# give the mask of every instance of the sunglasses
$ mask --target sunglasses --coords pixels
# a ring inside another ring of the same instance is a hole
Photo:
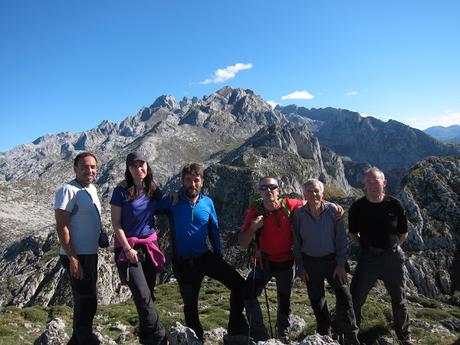
[[[262,184],[258,186],[258,189],[262,191],[272,190],[270,191],[272,191],[278,188],[278,185],[276,184]]]

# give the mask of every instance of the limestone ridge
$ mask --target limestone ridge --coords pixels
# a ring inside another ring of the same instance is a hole
[[[424,132],[393,120],[385,122],[372,117],[363,117],[359,113],[341,109],[328,108],[320,109],[308,109],[292,105],[285,107],[279,107],[275,108],[285,115],[288,120],[299,121],[303,118],[308,122],[315,121],[312,130],[318,138],[321,145],[328,147],[341,156],[348,156],[354,161],[360,163],[367,163],[378,166],[383,169],[391,169],[410,166],[420,160],[428,156],[435,156],[460,155],[460,148],[450,144],[442,143]]]
[[[57,245],[54,227],[53,204],[54,193],[59,186],[73,178],[72,159],[80,150],[91,150],[97,155],[100,167],[96,184],[101,196],[103,223],[106,229],[111,229],[109,199],[114,187],[123,178],[126,154],[137,149],[146,154],[156,179],[168,190],[176,189],[179,183],[178,173],[185,163],[200,162],[205,166],[205,190],[215,201],[221,227],[224,252],[233,263],[241,265],[241,251],[236,244],[236,233],[240,228],[249,199],[259,178],[268,175],[279,178],[283,192],[299,196],[301,185],[307,178],[318,178],[349,196],[361,185],[363,169],[370,164],[401,169],[402,178],[411,161],[427,153],[439,156],[460,152],[453,146],[442,143],[416,130],[393,121],[387,123],[344,110],[330,108],[310,110],[293,106],[272,108],[252,91],[227,87],[201,99],[184,99],[179,102],[170,96],[161,96],[150,106],[119,122],[104,121],[96,128],[83,132],[46,135],[29,144],[22,145],[0,155],[0,248],[2,255],[0,262],[0,305],[25,305],[69,302],[66,278],[57,259]],[[458,242],[454,221],[440,227],[439,213],[422,211],[436,206],[435,200],[429,199],[420,207],[427,191],[420,187],[432,175],[422,174],[416,188],[409,183],[413,177],[404,178],[403,200],[411,215],[411,235],[408,249],[413,250],[407,268],[411,286],[417,291],[429,295],[439,292],[446,293],[453,284],[450,275],[454,262],[448,256]],[[102,251],[100,284],[104,303],[115,302],[126,299],[126,293],[120,293],[111,251]],[[441,162],[457,162],[452,165],[419,163],[423,172],[426,167],[440,175],[459,166],[457,158],[439,158]],[[444,200],[457,200],[460,191],[453,186],[449,195],[443,190],[433,189],[432,196],[445,195]],[[160,241],[163,248],[167,249],[167,229],[161,228]],[[436,256],[439,251],[445,251],[447,255],[431,262],[430,255]],[[442,236],[427,236],[438,229],[442,229]],[[443,166],[439,173],[434,167]],[[441,275],[436,270],[446,272]]]
[[[332,183],[348,193],[352,190],[345,177],[343,165],[341,159],[328,149],[322,149],[316,137],[305,127],[298,127],[291,125],[279,126],[274,125],[260,129],[253,137],[247,140],[242,146],[226,155],[220,163],[250,168],[259,178],[268,175],[279,177],[286,193],[300,192],[302,183],[310,176],[320,177],[326,183]]]
[[[407,266],[408,274],[415,290],[429,297],[435,297],[441,294],[449,294],[453,291],[460,289],[460,214],[458,206],[460,202],[460,158],[453,158],[431,157],[418,163],[411,168],[403,180],[403,188],[399,196],[407,208],[410,225],[409,238],[405,246],[409,251],[423,253],[423,255],[410,254]]]
[[[246,139],[264,126],[289,122],[305,124],[318,138],[321,145],[330,148],[337,154],[350,157],[354,162],[374,164],[385,169],[390,168],[407,167],[426,156],[435,155],[440,156],[460,154],[460,147],[442,143],[419,131],[395,121],[384,122],[370,117],[365,118],[354,112],[335,108],[310,109],[294,106],[278,107],[273,110],[269,104],[251,90],[235,89],[225,87],[201,100],[196,98],[190,99],[185,98],[178,103],[173,96],[160,96],[150,107],[141,109],[137,114],[119,122],[104,121],[94,129],[78,133],[65,132],[54,135],[49,134],[39,138],[32,143],[21,145],[8,152],[0,153],[0,180],[34,179],[52,166],[56,161],[73,157],[77,151],[90,150],[108,158],[135,140],[139,140],[157,124],[168,125],[172,127],[187,125],[204,128],[217,135],[223,140]]]
[[[263,126],[284,122],[285,120],[283,116],[277,112],[273,111],[270,105],[264,101],[261,97],[254,94],[251,90],[234,89],[226,87],[209,96],[205,97],[201,102],[196,102],[184,115],[181,119],[180,124],[188,124],[206,128],[226,138],[247,138]]]

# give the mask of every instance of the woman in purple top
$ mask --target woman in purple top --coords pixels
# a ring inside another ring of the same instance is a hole
[[[139,316],[139,342],[143,344],[154,345],[167,343],[165,330],[160,322],[155,304],[154,289],[156,281],[156,275],[164,261],[164,254],[158,249],[154,214],[160,205],[162,193],[154,181],[151,169],[143,155],[137,151],[127,155],[126,164],[125,179],[115,188],[110,202],[112,222],[115,234],[115,258],[122,283],[127,284],[131,291]]]

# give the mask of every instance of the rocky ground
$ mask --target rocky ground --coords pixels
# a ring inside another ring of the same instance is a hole
[[[72,310],[70,306],[56,305],[45,308],[38,306],[24,308],[10,307],[2,308],[0,312],[0,344],[65,344],[71,333],[71,320]],[[421,298],[414,295],[409,295],[409,307],[413,337],[416,344],[429,345],[454,344],[460,335],[460,308],[437,300]],[[228,293],[222,285],[205,279],[200,295],[200,318],[206,331],[206,344],[247,344],[247,339],[225,337],[226,333],[225,329],[228,316]],[[136,335],[138,322],[136,310],[132,302],[99,306],[95,321],[95,329],[103,344],[116,344],[139,345]],[[396,344],[391,322],[391,306],[383,286],[379,285],[373,289],[363,311],[363,322],[361,335],[366,344]],[[181,326],[184,322],[181,301],[176,281],[160,285],[156,289],[157,304],[161,320],[169,332],[171,344],[193,344],[194,339],[191,331]],[[299,282],[295,283],[292,299],[292,312],[289,344],[335,344],[331,338],[315,336],[315,323],[312,311],[307,300],[306,292]],[[269,304],[272,323],[276,313],[276,290],[273,282],[268,285]],[[334,296],[328,291],[327,298],[334,314]],[[266,316],[265,300],[261,299],[262,309]],[[272,340],[262,344],[282,344]],[[265,315],[265,322],[268,328],[268,321]]]
[[[57,247],[53,211],[53,198],[57,187],[73,178],[72,159],[79,151],[88,150],[96,153],[100,169],[96,183],[103,206],[103,224],[110,230],[109,199],[113,188],[122,178],[126,153],[136,150],[146,153],[156,178],[168,191],[178,188],[178,173],[183,165],[192,161],[200,162],[206,167],[204,191],[214,199],[220,223],[222,242],[226,258],[236,267],[242,267],[244,253],[236,244],[236,233],[241,225],[249,199],[259,178],[268,175],[278,177],[283,192],[291,196],[298,196],[303,182],[310,177],[319,178],[326,183],[327,198],[336,198],[345,208],[362,193],[362,173],[371,164],[383,168],[390,181],[389,192],[397,195],[407,209],[409,221],[409,238],[404,247],[407,257],[405,274],[410,292],[414,334],[421,344],[450,344],[458,337],[458,312],[460,284],[460,147],[440,142],[420,131],[394,121],[385,122],[342,109],[307,109],[294,106],[272,108],[251,90],[225,88],[201,99],[184,99],[179,102],[168,96],[159,97],[154,104],[119,122],[104,121],[96,128],[80,133],[68,132],[44,136],[0,155],[0,313],[0,344],[31,344],[42,334],[50,321],[60,318],[68,335],[71,309],[61,306],[71,301],[68,286],[57,258]],[[114,341],[124,332],[110,328],[115,324],[125,324],[127,335],[120,338],[119,343],[135,343],[136,315],[131,304],[125,302],[128,297],[126,289],[119,289],[111,250],[101,251],[99,273],[101,306],[96,322],[103,337]],[[368,324],[364,324],[363,335],[369,343],[391,344],[391,314],[386,295],[377,290],[368,307]],[[225,295],[212,286],[202,293],[211,300],[202,306],[202,317],[208,330],[223,327],[226,313]],[[159,303],[167,330],[178,321],[183,323],[180,305],[163,303],[181,300],[173,283],[158,286]],[[291,339],[298,341],[313,333],[314,328],[309,308],[305,308],[305,292],[294,296],[294,314],[307,322],[307,327]],[[160,227],[160,247],[168,253],[167,226]],[[169,269],[161,280],[166,282],[171,273]]]

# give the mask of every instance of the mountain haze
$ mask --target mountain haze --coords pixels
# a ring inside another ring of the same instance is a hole
[[[453,125],[448,127],[440,126],[436,126],[430,127],[424,130],[426,133],[440,140],[444,141],[451,142],[452,139],[460,137],[460,125]]]

